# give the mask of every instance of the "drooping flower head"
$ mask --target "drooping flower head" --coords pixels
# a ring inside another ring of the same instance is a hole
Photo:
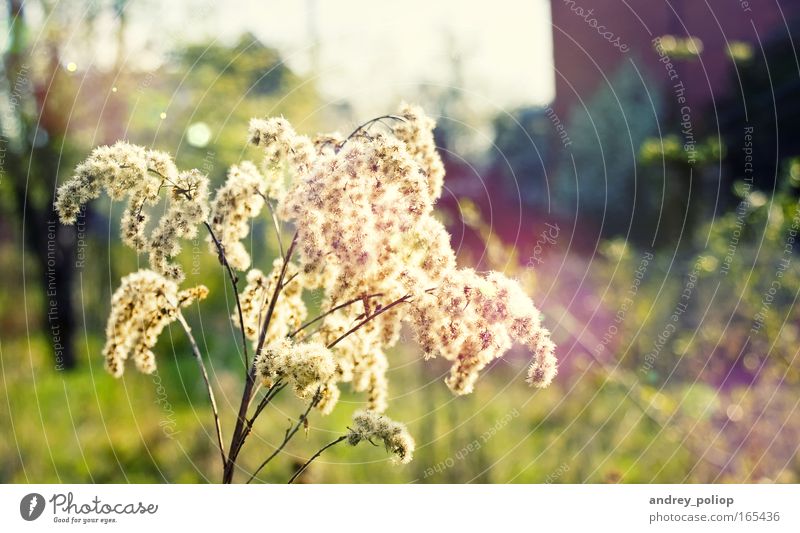
[[[355,446],[365,440],[371,442],[375,439],[383,442],[388,452],[394,455],[394,460],[401,464],[409,463],[413,458],[413,453],[415,449],[415,442],[404,424],[396,422],[381,414],[367,410],[360,410],[353,414],[352,425],[347,436],[347,441],[351,446]]]
[[[228,173],[228,177],[224,185],[218,189],[211,204],[210,215],[210,223],[215,235],[222,245],[228,262],[234,269],[245,270],[250,266],[250,256],[241,240],[248,236],[250,229],[250,221],[261,213],[266,199],[266,182],[253,163],[244,162],[240,164],[232,166]],[[210,234],[207,238],[211,252],[217,254],[217,248]]]
[[[433,293],[423,295],[411,305],[411,321],[426,358],[439,356],[454,362],[446,383],[455,394],[465,394],[471,392],[481,370],[496,358],[500,357],[516,343],[530,345],[534,358],[529,375],[529,382],[540,388],[549,385],[556,373],[554,346],[546,329],[541,325],[539,312],[517,282],[494,271],[484,275],[469,269],[455,270]]]
[[[324,289],[326,308],[359,298],[364,301],[325,318],[320,331],[326,342],[334,342],[339,380],[352,383],[355,390],[367,390],[372,410],[384,411],[387,397],[385,375],[387,363],[384,350],[396,343],[403,320],[411,324],[427,358],[439,356],[454,362],[446,383],[455,394],[471,393],[480,371],[517,343],[529,346],[534,355],[527,380],[534,386],[547,386],[556,374],[554,346],[536,308],[518,283],[496,272],[483,273],[457,268],[448,234],[432,210],[441,193],[444,168],[433,141],[434,122],[418,107],[402,104],[389,134],[358,130],[343,141],[339,135],[319,137],[313,145],[281,119],[251,122],[251,139],[265,150],[268,165],[283,163],[294,171],[294,179],[277,207],[281,219],[294,224],[297,229],[300,267],[309,283]],[[374,313],[370,298],[377,293],[384,303],[406,298],[406,307],[381,314],[339,342],[354,324]]]
[[[197,171],[179,172],[169,155],[119,141],[115,145],[96,148],[86,161],[78,165],[73,176],[58,189],[55,207],[62,223],[74,224],[82,206],[90,200],[98,198],[104,189],[112,200],[128,200],[121,220],[121,237],[123,242],[138,252],[149,252],[151,268],[176,282],[183,279],[182,268],[170,260],[180,252],[179,240],[195,238],[199,224],[205,221],[208,215],[208,178]],[[146,208],[159,203],[161,190],[169,190],[166,212],[149,234],[147,227],[151,217]]]
[[[295,392],[300,398],[310,398],[318,391],[322,394],[322,389],[332,382],[335,371],[335,363],[331,352],[325,345],[318,342],[307,342],[295,343],[285,338],[268,345],[257,357],[256,362],[257,372],[265,386],[271,386],[280,379],[292,385]]]
[[[180,292],[176,284],[157,273],[149,270],[141,270],[123,278],[120,286],[113,295],[111,310],[106,329],[106,342],[103,352],[106,368],[114,377],[119,377],[124,373],[124,361],[132,357],[138,370],[144,373],[152,373],[156,368],[155,357],[152,351],[160,334],[167,325],[176,320],[180,309],[206,297],[208,292],[207,288],[201,285]]]

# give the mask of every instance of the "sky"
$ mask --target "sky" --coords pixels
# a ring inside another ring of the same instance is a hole
[[[382,2],[374,0],[260,0],[231,3],[205,0],[188,0],[155,8],[170,10],[158,16],[170,29],[170,37],[177,39],[219,38],[224,41],[234,41],[242,32],[249,31],[269,45],[279,48],[290,66],[306,75],[314,64],[316,52],[320,88],[328,98],[347,100],[357,109],[367,112],[393,107],[398,99],[420,85],[455,86],[466,93],[474,105],[490,109],[507,109],[522,105],[544,104],[553,99],[554,90],[549,0],[503,0],[481,1],[435,0],[404,0],[400,2]],[[131,33],[146,36],[153,27],[153,10],[143,9],[131,19],[131,28],[148,28]],[[460,63],[460,77],[454,74],[453,57]]]
[[[151,69],[159,65],[173,49],[185,42],[207,42],[214,39],[233,45],[245,31],[257,35],[266,45],[278,48],[289,66],[301,74],[317,73],[316,83],[328,101],[348,103],[358,117],[385,113],[403,99],[416,100],[422,85],[430,95],[455,87],[473,114],[489,116],[521,106],[548,104],[554,97],[554,80],[549,0],[404,0],[395,2],[374,0],[241,0],[226,2],[214,0],[130,0],[126,5],[126,59]],[[88,49],[70,51],[64,61],[75,68],[112,66],[116,58],[116,34],[118,22],[109,10],[95,10],[93,2],[61,2],[61,25],[68,41],[81,42],[78,28],[84,27],[80,20],[100,12],[93,26],[101,33]],[[26,12],[35,21],[44,15],[34,2]]]

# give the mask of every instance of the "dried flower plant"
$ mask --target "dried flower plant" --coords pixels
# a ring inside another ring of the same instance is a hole
[[[232,482],[240,452],[261,411],[288,385],[308,406],[273,453],[250,476],[250,481],[284,448],[316,408],[326,415],[335,407],[341,383],[350,383],[355,391],[366,393],[367,410],[357,411],[347,432],[317,452],[292,478],[291,482],[324,450],[338,443],[381,442],[400,464],[411,461],[415,443],[405,427],[382,414],[388,408],[387,350],[397,344],[403,322],[411,327],[427,358],[442,357],[453,362],[446,384],[456,394],[471,393],[481,370],[517,343],[526,344],[533,354],[527,381],[535,387],[546,387],[557,373],[554,346],[536,308],[517,282],[497,272],[481,273],[457,266],[446,228],[434,217],[434,205],[443,191],[444,167],[433,142],[434,123],[419,107],[403,104],[397,114],[372,119],[345,138],[337,133],[310,138],[298,134],[284,118],[253,119],[248,139],[265,153],[261,166],[246,161],[231,168],[226,181],[210,200],[208,179],[195,170],[181,173],[168,155],[121,142],[96,149],[58,191],[56,207],[63,223],[73,223],[83,204],[105,192],[114,200],[128,199],[121,223],[123,243],[149,255],[150,268],[126,276],[113,296],[104,354],[108,371],[119,378],[129,357],[145,374],[155,371],[156,363],[152,350],[162,329],[176,320],[183,326],[202,370],[215,419],[224,483]],[[217,408],[201,352],[180,309],[207,296],[206,287],[178,290],[184,274],[173,260],[180,252],[180,240],[194,238],[201,224],[207,230],[209,246],[227,272],[237,303],[232,319],[242,334],[242,346],[247,372],[235,427],[226,451]],[[242,241],[266,205],[275,226],[281,251],[268,274],[251,267],[251,257]],[[308,321],[303,292],[317,289],[323,293],[322,314]],[[151,224],[149,212],[161,199],[166,190],[167,206],[161,219]],[[281,241],[280,226],[294,226],[295,233],[286,249]],[[384,134],[370,128],[379,120],[390,126]],[[246,285],[240,292],[238,271],[246,271]],[[252,404],[260,387],[266,391],[253,409]]]

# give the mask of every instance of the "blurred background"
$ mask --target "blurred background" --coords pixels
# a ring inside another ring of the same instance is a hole
[[[438,214],[448,223],[461,264],[503,271],[524,283],[557,341],[561,372],[550,389],[533,391],[523,381],[527,355],[517,350],[487,370],[472,395],[454,398],[444,385],[446,361],[424,362],[412,341],[390,354],[390,417],[406,422],[417,440],[416,460],[403,468],[389,465],[382,449],[336,447],[319,459],[302,479],[308,482],[638,482],[798,482],[800,434],[798,379],[800,264],[797,236],[800,225],[800,64],[794,40],[800,37],[800,3],[666,0],[517,0],[380,3],[361,0],[276,2],[5,0],[2,9],[2,75],[0,79],[0,430],[0,482],[217,482],[215,438],[202,380],[180,330],[165,331],[157,348],[159,372],[149,376],[130,371],[119,381],[104,373],[101,352],[111,292],[143,261],[118,241],[119,206],[102,199],[89,205],[73,228],[60,226],[52,210],[54,191],[94,146],[122,139],[172,152],[181,168],[199,168],[220,185],[228,165],[258,154],[245,146],[246,122],[253,116],[285,115],[302,133],[351,129],[372,117],[392,112],[401,99],[419,103],[438,121],[437,140],[449,174]],[[212,297],[187,317],[200,335],[229,436],[241,389],[241,369],[235,346],[238,333],[227,320],[233,300],[216,259],[201,239],[183,247],[187,282],[208,284]],[[363,399],[347,393],[333,415],[312,418],[308,433],[292,442],[264,479],[284,482],[297,464],[341,432]],[[250,469],[271,452],[302,405],[288,396],[268,408],[241,458]],[[256,265],[270,265],[277,246],[266,218],[253,228]]]

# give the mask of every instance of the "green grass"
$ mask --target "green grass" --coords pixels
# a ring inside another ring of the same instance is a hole
[[[355,449],[343,442],[325,453],[302,479],[317,482],[441,483],[446,482],[597,482],[621,479],[629,482],[681,480],[694,462],[670,435],[658,435],[658,427],[626,399],[622,389],[611,386],[585,387],[591,380],[581,379],[582,388],[568,391],[561,381],[545,391],[532,391],[517,374],[525,362],[517,359],[497,365],[481,380],[474,395],[453,397],[440,379],[446,368],[443,361],[423,362],[413,350],[392,355],[390,416],[407,423],[418,444],[414,462],[401,467],[389,463],[385,450],[362,443]],[[22,338],[2,344],[2,376],[0,395],[11,407],[0,411],[0,425],[4,428],[0,451],[6,459],[0,472],[0,482],[218,482],[220,466],[207,402],[197,369],[186,348],[176,342],[174,355],[167,334],[158,347],[159,376],[146,376],[129,369],[120,381],[108,376],[102,368],[99,339],[91,340],[78,371],[58,373],[45,355],[44,341],[35,336],[30,344]],[[282,455],[266,468],[262,477],[268,482],[285,482],[299,462],[346,430],[352,411],[362,405],[363,398],[346,392],[331,416],[312,415],[307,436],[301,429]],[[240,459],[244,469],[251,469],[273,451],[291,420],[303,410],[303,403],[286,391],[263,414]],[[213,371],[226,436],[230,435],[241,386],[241,369],[216,366]]]
[[[384,449],[364,443],[355,448],[342,443],[324,453],[300,479],[307,482],[454,483],[634,482],[797,481],[799,469],[796,385],[765,379],[751,387],[722,391],[701,382],[675,380],[661,390],[641,384],[634,395],[587,360],[559,351],[566,369],[547,390],[531,390],[523,381],[526,360],[512,356],[488,368],[472,395],[454,398],[442,381],[448,369],[446,360],[423,361],[412,343],[390,354],[390,417],[407,424],[418,445],[413,463],[401,466],[391,464]],[[95,281],[82,292],[78,304],[86,313],[86,336],[81,328],[78,369],[68,372],[55,370],[42,325],[37,322],[41,294],[32,283],[25,288],[27,314],[20,311],[21,285],[10,282],[0,294],[0,466],[0,482],[219,482],[220,462],[206,393],[195,362],[178,326],[164,332],[157,347],[158,376],[141,375],[130,366],[119,381],[105,373],[101,356],[103,316],[111,284]],[[211,353],[209,366],[222,416],[224,434],[229,439],[241,392],[243,369],[235,347],[240,335],[216,309],[225,309],[222,275],[212,279],[212,296],[203,303],[202,324],[195,309],[187,313],[204,352]],[[346,431],[352,412],[363,405],[363,396],[350,393],[345,383],[339,407],[327,418],[313,412],[307,435],[301,430],[280,456],[262,472],[262,481],[282,483],[315,451]],[[287,390],[263,412],[239,459],[244,470],[252,470],[276,448],[290,422],[304,410],[304,404]],[[7,279],[19,279],[13,254],[0,253],[0,270]],[[624,382],[640,382],[623,361],[616,373]],[[729,421],[726,414],[732,405],[741,410],[738,422]],[[674,365],[679,355],[663,352],[663,365]],[[85,279],[102,280],[109,272],[85,272]],[[236,481],[247,479],[241,471]]]

